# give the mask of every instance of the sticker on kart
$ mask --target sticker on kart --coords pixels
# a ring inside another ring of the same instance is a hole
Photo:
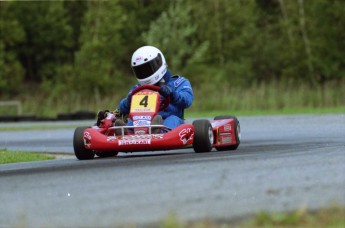
[[[130,145],[142,145],[151,144],[151,139],[135,139],[131,140],[119,140],[118,143],[119,146]]]
[[[133,96],[132,95],[131,108],[130,112],[143,112],[141,113],[150,112],[156,112],[157,94],[158,93],[155,93],[151,94],[137,94]]]
[[[192,128],[184,128],[186,129],[182,129],[179,133],[180,139],[184,145],[188,142],[188,141],[193,139],[193,133]]]

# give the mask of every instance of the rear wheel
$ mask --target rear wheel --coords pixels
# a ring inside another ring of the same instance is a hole
[[[196,153],[209,152],[212,150],[212,146],[214,139],[212,127],[209,121],[207,120],[196,120],[193,122],[194,130],[194,137],[193,146],[194,150]]]
[[[235,116],[227,115],[229,116],[224,115],[226,116],[217,116],[213,119],[216,120],[229,119],[233,119],[234,121],[234,130],[236,141],[237,143],[233,145],[222,147],[215,147],[217,151],[235,150],[237,149],[240,143],[241,136],[240,125],[239,121],[238,120]]]
[[[83,136],[84,136],[84,130],[88,128],[89,127],[77,127],[75,130],[73,140],[73,144],[75,155],[79,160],[84,160],[93,159],[95,155],[93,151],[85,148]]]

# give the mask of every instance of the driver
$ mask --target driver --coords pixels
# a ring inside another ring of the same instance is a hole
[[[152,46],[143,46],[134,52],[131,59],[131,64],[134,74],[138,81],[138,83],[131,88],[127,97],[121,100],[119,107],[120,114],[129,114],[131,102],[131,93],[133,89],[142,85],[153,85],[160,86],[159,92],[163,97],[162,99],[170,97],[170,103],[167,108],[159,112],[159,113],[151,122],[152,125],[158,125],[162,124],[172,129],[184,123],[183,117],[185,109],[191,106],[194,98],[193,91],[189,80],[179,75],[171,76],[171,71],[167,68],[167,64],[163,54],[160,50]],[[120,118],[115,121],[115,126],[123,126],[125,124]],[[130,120],[126,125],[134,125]]]
[[[159,92],[164,98],[170,97],[170,103],[167,108],[159,112],[157,116],[152,121],[152,125],[157,124],[162,124],[172,129],[184,123],[183,118],[184,109],[185,109],[192,105],[194,99],[193,90],[189,80],[178,75],[172,76],[166,62],[163,54],[159,49],[152,46],[144,46],[135,51],[132,56],[131,64],[134,74],[138,81],[138,84],[134,85],[130,90],[127,97],[121,100],[119,107],[121,113],[128,115],[131,104],[131,93],[133,89],[141,85],[153,85],[160,86]],[[129,121],[128,125],[133,125]],[[122,123],[118,122],[116,125]]]

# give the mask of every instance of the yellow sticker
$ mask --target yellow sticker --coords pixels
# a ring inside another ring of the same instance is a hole
[[[156,110],[157,96],[159,95],[156,93],[152,93],[154,94],[136,94],[132,96],[131,108],[131,112],[155,112]]]

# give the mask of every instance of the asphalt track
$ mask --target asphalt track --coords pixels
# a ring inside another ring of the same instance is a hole
[[[123,154],[114,158],[79,161],[72,156],[66,159],[50,161],[0,165],[0,227],[116,227],[124,224],[145,225],[160,221],[172,213],[182,220],[191,220],[203,218],[226,220],[239,218],[262,210],[271,211],[287,211],[298,208],[315,209],[335,204],[345,206],[345,114],[337,115],[306,115],[247,117],[239,117],[242,129],[242,143],[237,151],[213,152],[196,155],[192,150],[186,150],[149,153]],[[72,154],[72,141],[73,129],[57,129],[58,130],[0,132],[0,148],[44,151]],[[0,126],[15,126],[16,124],[0,124]],[[89,125],[89,122],[80,122],[81,125]]]

